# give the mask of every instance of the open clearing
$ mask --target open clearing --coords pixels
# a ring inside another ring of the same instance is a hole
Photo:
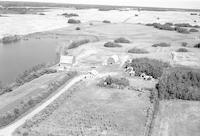
[[[177,101],[161,101],[160,103],[159,110],[157,116],[155,120],[155,124],[154,124],[152,136],[199,136],[200,132],[200,102],[182,101]]]

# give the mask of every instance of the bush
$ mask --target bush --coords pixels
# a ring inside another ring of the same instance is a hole
[[[73,41],[68,47],[68,49],[71,49],[76,48],[84,44],[86,44],[90,42],[90,40],[88,39],[83,39],[81,40]]]
[[[175,51],[177,52],[187,52],[189,51],[185,48],[179,48],[179,49]]]
[[[111,21],[105,20],[104,19],[103,23],[111,23]]]
[[[174,24],[170,22],[166,22],[168,23],[165,23],[165,25],[173,26]]]
[[[104,47],[112,47],[110,48],[117,47],[122,47],[120,44],[112,42],[108,42],[104,44]]]
[[[188,23],[176,23],[178,24],[174,24],[174,26],[181,27],[191,27],[193,26]]]
[[[177,31],[179,33],[188,34],[189,32],[187,29],[179,27],[175,27],[175,31]]]
[[[155,28],[162,30],[174,31],[175,30],[174,27],[173,27],[169,24],[165,23],[167,24],[154,23],[152,24],[147,24],[147,26],[153,26]]]
[[[189,15],[197,15],[197,13],[192,13]]]
[[[129,63],[125,64],[125,68],[130,67],[132,67],[135,72],[136,76],[140,76],[143,72],[144,73],[149,76],[151,76],[156,79],[158,79],[162,74],[164,69],[170,67],[170,65],[169,64],[158,60],[145,58],[136,58],[131,61],[131,63]]]
[[[193,32],[199,32],[199,30],[195,29],[191,29],[188,31]]]
[[[66,13],[63,13],[62,15],[68,18],[73,17],[78,17],[79,15],[75,13],[68,13],[70,14]]]
[[[39,13],[39,15],[45,15],[45,13]]]
[[[185,47],[189,44],[186,42],[182,42],[182,46]]]
[[[109,7],[104,7],[97,9],[100,11],[106,11],[115,10],[115,8]]]
[[[145,54],[149,53],[149,52],[143,49],[135,48],[131,48],[133,49],[128,50],[128,53],[141,54]]]
[[[200,70],[193,69],[189,68],[169,68],[171,69],[167,69],[164,73],[156,86],[158,90],[160,100],[161,99],[174,99],[193,100],[200,100]]]
[[[130,43],[130,41],[128,39],[121,37],[116,39],[113,41],[116,43]]]
[[[199,43],[195,45],[194,48],[200,48],[200,43]]]
[[[129,86],[129,80],[125,78],[117,78],[109,76],[107,77],[103,80],[101,80],[98,84],[98,86],[102,87],[113,88],[118,88],[122,89],[128,86]]]
[[[82,22],[80,20],[70,19],[68,21],[69,24],[78,24]]]
[[[161,42],[163,43],[153,44],[152,47],[170,47],[171,45],[167,43]]]
[[[81,30],[81,28],[80,27],[76,27],[76,30]]]
[[[200,28],[200,26],[199,25],[195,25],[192,27],[196,28]]]
[[[2,38],[2,42],[3,44],[7,44],[19,41],[20,39],[21,38],[17,35],[13,35],[15,36],[7,36]]]

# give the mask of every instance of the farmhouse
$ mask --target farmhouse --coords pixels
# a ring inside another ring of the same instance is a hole
[[[61,71],[66,70],[72,67],[75,62],[75,57],[73,56],[68,56],[70,55],[64,56],[66,55],[61,55],[60,57],[60,61],[58,67],[59,65],[59,70]]]

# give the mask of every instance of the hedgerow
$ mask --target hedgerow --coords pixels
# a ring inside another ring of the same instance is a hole
[[[71,49],[76,48],[84,44],[86,44],[90,42],[90,40],[88,39],[83,39],[81,40],[73,41],[68,47],[68,49]]]

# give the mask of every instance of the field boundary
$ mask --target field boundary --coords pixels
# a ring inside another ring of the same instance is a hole
[[[148,110],[147,121],[145,125],[145,129],[144,134],[143,136],[151,136],[152,134],[152,130],[154,125],[155,119],[159,109],[159,104],[158,91],[159,90],[155,89],[151,91],[154,91],[153,94],[150,95],[153,95],[152,102],[153,100],[152,105]]]

